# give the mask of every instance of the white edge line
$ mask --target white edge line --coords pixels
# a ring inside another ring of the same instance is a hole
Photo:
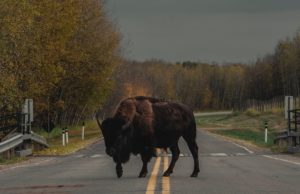
[[[242,148],[248,152],[248,153],[253,154],[254,152],[247,148],[247,147],[239,145],[240,144],[235,143],[230,141],[230,142],[239,147]]]
[[[234,155],[239,156],[246,156],[248,154],[242,153],[237,153]]]
[[[91,156],[91,158],[95,158],[102,157],[104,155],[100,154],[95,154]]]
[[[291,161],[283,159],[270,156],[266,155],[263,155],[261,156],[266,157],[272,159],[281,161],[293,164],[298,165],[300,166],[300,163],[298,162]]]
[[[229,156],[225,153],[211,153],[210,156]]]

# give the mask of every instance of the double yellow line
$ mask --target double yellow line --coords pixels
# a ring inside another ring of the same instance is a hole
[[[170,192],[170,178],[168,177],[163,177],[162,180],[162,194],[169,194]],[[168,156],[165,156],[164,159],[164,173],[167,169],[169,164],[169,161]]]
[[[155,164],[150,177],[149,180],[147,187],[146,194],[153,194],[155,193],[155,189],[157,184],[157,180],[158,174],[160,168],[161,162],[162,157],[157,157],[155,163]],[[163,177],[162,180],[162,187],[161,193],[164,194],[169,194],[170,192],[170,181],[169,177]],[[169,160],[167,156],[163,157],[163,171],[164,171],[168,168],[169,162]]]

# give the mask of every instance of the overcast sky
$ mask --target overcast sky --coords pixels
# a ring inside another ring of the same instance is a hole
[[[300,27],[300,0],[107,0],[107,9],[109,14],[117,24],[123,36],[124,57],[137,60],[160,59],[172,62],[182,61],[223,62],[250,62],[261,56],[273,52],[275,46],[279,40],[293,36]]]

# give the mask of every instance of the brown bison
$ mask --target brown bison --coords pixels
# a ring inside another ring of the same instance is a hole
[[[138,97],[128,98],[120,102],[113,117],[105,119],[101,124],[97,118],[98,124],[102,131],[104,138],[106,149],[106,153],[111,156],[116,164],[116,172],[118,177],[121,177],[123,173],[122,167],[122,163],[126,163],[129,160],[131,152],[136,155],[140,153],[143,163],[143,164],[139,177],[145,177],[147,174],[147,164],[154,154],[156,148],[170,148],[172,155],[172,159],[168,168],[164,173],[163,176],[169,176],[173,171],[175,164],[179,157],[180,151],[178,145],[179,138],[182,137],[186,141],[194,159],[194,169],[190,177],[197,177],[199,172],[198,149],[196,142],[196,125],[192,110],[182,104],[160,100],[155,98],[138,96]]]

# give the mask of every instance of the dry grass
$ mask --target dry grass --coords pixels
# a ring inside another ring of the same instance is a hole
[[[258,111],[254,109],[249,108],[251,109],[247,109],[245,112],[245,114],[251,117],[256,117],[261,115],[261,112]]]
[[[59,128],[54,129],[48,136],[48,134],[44,132],[40,132],[40,134],[44,136],[46,138],[49,145],[49,148],[33,153],[36,155],[64,155],[73,153],[88,146],[89,145],[97,141],[101,136],[100,130],[97,125],[95,121],[88,121],[90,122],[86,122],[85,131],[85,139],[83,140],[81,139],[82,127],[80,126],[76,126],[70,127],[68,131],[69,135],[69,142],[66,146],[62,146],[62,130]]]
[[[287,125],[284,119],[284,115],[281,113],[273,114],[275,113],[266,113],[247,112],[243,113],[234,113],[230,115],[218,115],[214,116],[196,117],[197,126],[200,128],[217,130],[222,129],[232,129],[245,130],[264,131],[265,122],[268,122],[268,129],[275,132],[281,130],[286,129]]]
[[[10,159],[6,159],[0,158],[0,168],[1,170],[1,165],[6,165],[19,163],[25,161],[29,159],[30,158],[22,157],[14,157]]]

